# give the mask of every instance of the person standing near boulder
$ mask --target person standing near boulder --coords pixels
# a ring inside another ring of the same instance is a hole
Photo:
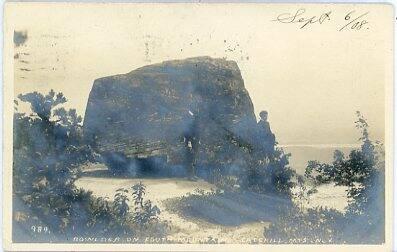
[[[183,135],[183,140],[185,147],[185,164],[187,168],[188,178],[191,180],[197,180],[196,174],[196,170],[198,151],[198,131],[197,133],[198,127],[198,120],[197,118],[199,109],[190,108],[186,114],[185,118],[187,125]]]
[[[275,136],[271,131],[269,122],[267,120],[268,116],[268,112],[266,111],[261,111],[259,115],[260,119],[258,123],[258,130],[259,142],[258,144],[261,150],[265,152],[267,156],[271,156],[273,154],[275,145]]]

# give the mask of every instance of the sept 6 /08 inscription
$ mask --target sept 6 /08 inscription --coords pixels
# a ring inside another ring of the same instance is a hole
[[[273,21],[286,24],[296,24],[299,29],[309,28],[313,24],[321,24],[325,23],[332,22],[333,18],[333,11],[328,11],[313,15],[308,12],[305,8],[301,8],[293,12],[288,12],[279,14]],[[355,10],[351,10],[345,14],[343,20],[337,20],[337,31],[352,30],[356,31],[364,29],[369,29],[369,23],[367,19],[370,11],[364,12],[358,12]]]

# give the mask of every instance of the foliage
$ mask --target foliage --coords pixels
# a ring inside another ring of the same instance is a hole
[[[112,203],[106,198],[97,198],[90,202],[90,215],[91,217],[88,222],[88,226],[94,230],[98,230],[96,234],[128,235],[143,236],[143,233],[147,233],[147,229],[152,230],[156,228],[152,234],[164,235],[166,230],[166,224],[159,221],[158,216],[161,213],[157,206],[153,206],[150,200],[144,200],[143,195],[138,191],[146,188],[141,182],[131,187],[131,195],[134,199],[134,209],[130,208],[128,203],[130,190],[122,188],[117,189],[113,199]],[[139,195],[143,196],[138,200],[133,196]]]
[[[132,217],[134,222],[142,227],[143,227],[153,222],[159,221],[158,220],[158,215],[160,214],[160,210],[156,205],[152,205],[152,203],[150,200],[144,201],[143,196],[144,196],[146,192],[146,188],[141,182],[131,187],[133,200],[134,200],[134,212],[133,217]]]
[[[304,177],[300,175],[296,175],[297,181],[297,191],[293,193],[293,197],[298,205],[300,209],[304,209],[304,205],[310,204],[309,203],[309,197],[314,194],[318,192],[315,186],[310,188],[307,184],[307,182]]]
[[[282,148],[276,148],[272,153],[268,154],[259,152],[253,154],[249,165],[246,170],[241,182],[244,188],[254,192],[271,194],[275,194],[284,198],[290,198],[292,194],[291,190],[295,184],[292,179],[295,175],[295,171],[289,167],[289,163],[288,159],[291,154],[285,154]]]
[[[129,200],[127,195],[128,191],[128,190],[121,188],[116,190],[116,193],[114,197],[113,206],[113,211],[114,211],[116,216],[117,216],[122,220],[120,224],[122,226],[124,226],[126,221],[125,221],[127,216],[129,212],[129,207],[128,202]]]
[[[368,228],[359,227],[355,233],[361,233],[365,230],[378,230],[378,237],[372,234],[371,239],[377,242],[382,241],[383,233],[382,228],[384,225],[384,164],[383,153],[381,153],[382,146],[377,142],[374,143],[369,136],[368,125],[365,119],[360,112],[357,112],[356,128],[361,131],[361,148],[350,152],[349,156],[345,157],[341,151],[335,151],[333,165],[320,164],[317,162],[310,163],[306,172],[307,176],[313,178],[318,183],[333,182],[337,185],[348,186],[347,193],[349,201],[346,216],[352,222],[356,222],[357,219],[364,221]],[[317,172],[317,176],[312,176],[313,171]]]
[[[317,243],[343,243],[344,239],[343,233],[342,231],[345,224],[343,214],[335,210],[331,209],[323,208],[307,209],[307,211],[295,206],[296,207],[286,208],[274,222],[267,228],[265,228],[264,233],[265,238],[269,240],[275,240],[280,243],[307,243],[312,244]]]
[[[362,135],[359,140],[362,142],[360,149],[352,150],[346,158],[341,151],[335,151],[333,164],[323,164],[317,161],[309,161],[305,174],[306,177],[313,180],[317,184],[334,182],[336,186],[347,186],[347,194],[349,201],[345,214],[335,212],[335,210],[321,209],[309,209],[305,210],[302,205],[299,207],[297,206],[279,217],[269,228],[265,228],[264,234],[266,238],[276,238],[290,241],[297,238],[301,241],[304,239],[314,240],[320,237],[322,240],[329,241],[333,243],[380,243],[384,242],[384,165],[383,154],[378,150],[379,145],[370,141],[368,130],[368,124],[360,112],[357,112],[356,128],[360,130]],[[300,200],[303,200],[310,195],[299,194]],[[322,220],[317,217],[322,215]],[[299,183],[303,185],[303,180]]]
[[[111,228],[112,229],[115,224],[112,211],[113,209],[110,203],[107,198],[97,197],[99,198],[92,199],[89,204],[89,208],[91,212],[90,217],[87,222],[87,225],[95,230],[99,230],[98,234],[107,234]]]
[[[131,188],[132,190],[132,194],[134,202],[134,205],[137,207],[143,207],[143,197],[146,193],[146,189],[144,185],[140,182],[141,183],[136,184]]]
[[[65,103],[66,99],[62,93],[56,93],[52,90],[46,95],[35,92],[17,96],[20,101],[29,103],[32,113],[28,115],[17,111],[19,102],[15,100],[16,110],[14,117],[14,136],[13,191],[13,198],[18,214],[14,216],[14,226],[31,233],[29,225],[37,223],[51,230],[52,237],[64,241],[70,236],[95,234],[132,235],[141,232],[141,226],[154,226],[149,228],[164,232],[163,224],[157,222],[158,208],[148,201],[144,201],[141,194],[139,199],[142,205],[131,213],[128,203],[128,190],[118,189],[111,203],[105,198],[94,198],[92,193],[76,188],[74,183],[80,174],[79,168],[83,163],[95,160],[93,150],[83,141],[81,126],[82,119],[74,109],[67,110],[59,106]],[[16,240],[26,241],[29,237],[17,237],[21,232],[14,232]],[[145,187],[140,183],[141,188]]]
[[[46,224],[55,232],[63,233],[69,227],[73,225],[72,219],[74,212],[73,205],[79,198],[74,185],[79,173],[78,165],[90,160],[91,151],[89,147],[83,144],[81,137],[81,117],[77,116],[76,111],[72,110],[67,111],[63,108],[55,109],[55,107],[66,102],[66,98],[60,93],[56,94],[52,89],[46,96],[36,92],[17,96],[21,101],[30,103],[32,114],[28,116],[23,113],[16,112],[14,116],[14,154],[13,177],[14,194],[20,198],[26,206],[44,220],[48,220]]]

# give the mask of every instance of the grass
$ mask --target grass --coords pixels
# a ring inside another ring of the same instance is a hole
[[[274,196],[266,196],[250,192],[238,192],[214,190],[210,192],[204,192],[197,189],[195,193],[180,197],[166,200],[165,205],[168,211],[174,212],[187,219],[193,218],[205,221],[214,224],[226,226],[238,226],[245,223],[262,221],[267,222],[275,219],[278,215],[281,209],[290,205],[291,201]]]

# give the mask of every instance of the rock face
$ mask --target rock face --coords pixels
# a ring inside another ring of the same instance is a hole
[[[156,156],[166,157],[166,164],[183,166],[192,161],[197,167],[197,175],[207,176],[211,169],[215,166],[231,171],[240,169],[247,162],[247,149],[254,147],[256,123],[252,102],[246,89],[239,68],[235,62],[207,57],[197,57],[183,60],[168,61],[158,64],[146,66],[125,74],[106,77],[95,80],[94,84],[90,93],[84,121],[84,136],[89,141],[102,153],[113,154],[117,153],[125,157],[134,158],[144,158]],[[188,156],[194,157],[189,160]]]

